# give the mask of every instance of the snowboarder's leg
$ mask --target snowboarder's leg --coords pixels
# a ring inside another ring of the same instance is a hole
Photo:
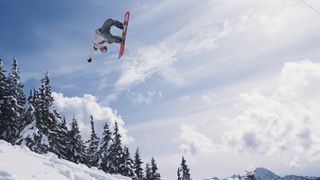
[[[113,24],[118,28],[122,30],[124,29],[123,23],[119,21],[116,20],[115,19]]]
[[[110,18],[106,20],[103,25],[100,29],[101,34],[108,40],[108,43],[120,43],[122,42],[122,38],[117,36],[113,36],[110,32],[111,27],[114,26],[119,27],[117,28],[123,29],[123,23],[120,22],[116,20],[114,20]]]
[[[108,33],[102,35],[109,41],[107,42],[111,44],[112,43],[121,43],[122,42],[122,38],[118,36],[113,36],[112,34]]]
[[[110,18],[106,20],[100,29],[101,34],[110,33],[111,26],[114,24],[114,20]]]
[[[115,26],[120,29],[123,29],[123,23],[119,21],[118,21],[110,18],[106,20],[101,28],[101,30],[100,30],[102,34],[106,33],[110,33],[110,30],[112,26]]]

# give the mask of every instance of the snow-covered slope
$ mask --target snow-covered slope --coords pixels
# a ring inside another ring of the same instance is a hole
[[[82,164],[75,164],[71,162],[65,160],[59,159],[54,154],[50,153],[45,155],[37,154],[29,150],[28,148],[19,146],[13,146],[8,143],[4,141],[0,140],[0,180],[129,180],[129,178],[117,175],[110,175],[103,172],[94,168],[89,168]]]
[[[265,179],[272,180],[280,180],[281,178],[281,177],[275,174],[269,170],[264,168],[258,168],[254,170],[255,178],[256,176],[257,180],[267,180]]]

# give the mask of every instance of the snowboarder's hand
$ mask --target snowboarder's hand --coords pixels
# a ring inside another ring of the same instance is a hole
[[[92,58],[88,58],[87,60],[89,63],[92,62]]]

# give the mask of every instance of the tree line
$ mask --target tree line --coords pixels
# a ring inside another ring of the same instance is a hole
[[[84,141],[80,132],[76,116],[73,117],[71,124],[67,125],[66,118],[61,116],[53,104],[54,100],[51,91],[51,86],[49,77],[47,72],[41,79],[40,88],[30,90],[27,99],[23,91],[24,85],[21,80],[17,60],[14,58],[10,70],[7,74],[0,58],[0,139],[4,140],[12,144],[22,145],[26,146],[31,150],[37,153],[44,154],[50,152],[55,154],[60,158],[76,163],[81,163],[91,167],[95,167],[107,173],[114,174],[120,174],[136,180],[160,180],[160,174],[155,159],[152,157],[150,162],[146,163],[145,169],[142,167],[143,163],[140,155],[139,148],[137,148],[133,158],[130,154],[129,148],[122,144],[117,122],[116,121],[112,131],[107,122],[104,125],[102,134],[100,136],[96,133],[94,123],[94,117],[90,115],[91,132],[89,140]],[[181,167],[178,168],[178,180],[187,180],[191,179],[188,167],[184,158],[182,157]]]
[[[90,117],[91,127],[91,133],[89,141],[84,141],[81,135],[76,117],[74,116],[69,128],[65,118],[61,116],[57,110],[53,105],[54,100],[52,96],[50,80],[47,72],[41,80],[41,84],[39,88],[30,90],[28,98],[24,95],[23,88],[24,86],[21,80],[19,69],[16,60],[14,59],[10,70],[7,76],[3,66],[2,60],[0,58],[0,139],[4,140],[12,144],[23,145],[29,147],[33,151],[42,154],[50,152],[55,154],[60,158],[68,160],[75,163],[81,163],[85,164],[89,167],[96,167],[107,173],[114,174],[119,174],[136,179],[159,180],[160,176],[156,162],[153,157],[147,165],[144,174],[142,166],[143,163],[140,156],[139,149],[137,149],[133,159],[131,156],[128,147],[122,145],[121,138],[117,122],[116,121],[112,132],[107,121],[104,125],[100,138],[95,131],[93,116]]]

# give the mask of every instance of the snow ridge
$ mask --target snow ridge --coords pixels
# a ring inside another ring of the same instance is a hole
[[[254,172],[247,172],[246,175],[234,175],[228,178],[224,178],[221,180],[320,180],[320,177],[311,177],[303,176],[289,175],[282,177],[281,177],[277,175],[271,171],[265,168],[260,168],[262,167],[254,169]],[[203,180],[220,180],[219,178],[215,177],[214,178],[206,179]]]
[[[258,168],[254,170],[254,173],[257,180],[320,180],[320,177],[311,177],[303,176],[289,175],[282,177],[279,176],[275,174],[269,170],[264,168]]]
[[[49,180],[53,179],[66,180],[129,180],[130,178],[118,175],[111,175],[104,172],[95,168],[89,168],[85,165],[81,164],[76,164],[66,160],[60,159],[53,153],[43,154],[38,154],[31,151],[25,146],[14,145],[14,146],[6,142],[7,141],[0,140],[0,180],[33,180],[44,179]]]

